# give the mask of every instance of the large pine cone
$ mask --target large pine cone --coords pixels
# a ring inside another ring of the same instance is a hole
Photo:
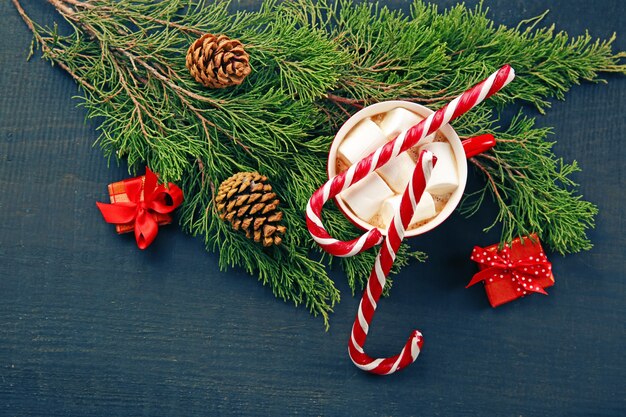
[[[251,71],[249,63],[249,57],[240,41],[231,39],[224,35],[217,36],[207,33],[198,39],[189,47],[186,58],[186,65],[195,80],[207,87],[216,88],[221,88],[241,84],[243,80]]]
[[[263,246],[279,245],[287,228],[280,223],[284,214],[277,209],[280,202],[273,191],[271,185],[267,183],[267,178],[255,172],[239,172],[221,183],[215,200],[220,218],[231,223],[234,230],[244,230],[247,237],[263,244]]]

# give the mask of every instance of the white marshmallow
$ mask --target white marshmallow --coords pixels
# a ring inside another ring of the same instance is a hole
[[[440,195],[453,192],[459,184],[456,161],[451,145],[445,142],[433,142],[423,146],[419,150],[429,150],[437,157],[437,161],[427,185],[426,190],[433,194]]]
[[[434,217],[436,215],[435,204],[433,198],[428,192],[424,192],[416,207],[414,214],[409,224],[411,224]],[[389,226],[393,217],[398,209],[399,208],[402,196],[400,195],[396,195],[387,199],[383,203],[381,210],[381,217],[385,227]]]
[[[339,156],[344,158],[350,165],[354,164],[374,151],[387,142],[387,138],[377,124],[373,122],[370,118],[366,118],[353,127],[344,138],[339,146],[338,151]]]
[[[405,152],[404,152],[384,165],[376,171],[396,193],[403,193],[412,176],[412,174],[416,164],[410,156]]]
[[[400,133],[412,127],[422,121],[424,118],[404,108],[399,107],[386,112],[380,124],[380,128],[389,140],[395,139]],[[419,144],[423,144],[432,142],[434,138],[434,133],[420,140]]]
[[[393,191],[389,188],[385,182],[376,172],[372,172],[360,181],[339,194],[340,197],[358,217],[365,221],[369,221],[379,211],[384,200],[394,195]]]

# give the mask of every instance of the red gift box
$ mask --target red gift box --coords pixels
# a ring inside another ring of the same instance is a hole
[[[127,187],[133,187],[140,186],[141,188],[140,201],[144,201],[144,195],[145,175],[133,178],[109,184],[108,189],[111,204],[122,203],[128,203],[130,200],[126,191]],[[168,213],[160,213],[154,212],[153,217],[159,226],[171,223],[173,217]],[[115,225],[116,232],[120,234],[132,232],[134,231],[135,220],[130,221],[132,222]]]
[[[529,237],[514,239],[510,245],[505,245],[502,249],[498,250],[499,243],[483,248],[475,247],[470,258],[478,263],[479,271],[472,279],[467,287],[482,281],[491,306],[495,307],[534,292],[538,293],[547,294],[544,289],[555,284],[551,264],[547,259],[538,237],[534,234]]]
[[[166,186],[158,184],[158,177],[146,167],[146,175],[125,180],[107,185],[112,204],[96,203],[106,222],[116,224],[116,230],[119,234],[134,231],[137,243],[140,249],[145,249],[153,241],[157,234],[159,225],[167,224],[172,221],[171,212],[179,206],[183,200],[182,190],[174,184],[170,183]]]

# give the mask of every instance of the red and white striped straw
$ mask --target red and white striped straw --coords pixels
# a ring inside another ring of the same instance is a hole
[[[486,79],[466,91],[443,107],[380,148],[345,171],[329,180],[312,195],[307,205],[306,212],[307,227],[313,238],[324,250],[335,256],[349,257],[368,249],[382,241],[382,235],[379,230],[375,228],[350,241],[343,241],[332,238],[321,221],[321,213],[324,205],[327,201],[365,177],[417,143],[422,139],[457,117],[463,114],[495,93],[512,81],[514,77],[514,71],[509,65],[505,65]]]
[[[415,361],[420,352],[423,342],[422,334],[417,330],[413,331],[401,352],[397,355],[387,358],[372,358],[364,352],[363,348],[374,313],[386,282],[386,278],[392,266],[406,230],[414,213],[417,204],[421,198],[437,158],[430,151],[423,151],[420,155],[411,179],[402,197],[401,202],[387,230],[386,237],[377,256],[360,303],[353,326],[348,346],[349,355],[354,364],[361,369],[372,373],[385,375],[393,373],[402,369]]]

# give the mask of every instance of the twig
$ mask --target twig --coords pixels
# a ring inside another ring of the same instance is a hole
[[[484,173],[487,178],[488,182],[489,182],[494,193],[494,194],[498,200],[504,204],[504,201],[500,195],[496,184],[490,172],[474,157],[470,158],[469,157],[469,161],[475,165],[477,167]]]
[[[327,93],[326,98],[330,100],[336,104],[341,108],[338,103],[347,104],[351,105],[357,108],[362,109],[364,106],[364,101],[363,100],[355,99],[351,99],[339,96],[336,95],[331,93]]]
[[[449,96],[435,97],[431,98],[411,97],[399,97],[398,100],[413,102],[420,103],[434,103],[438,102],[449,101],[457,97],[457,95],[447,95]]]
[[[204,164],[199,156],[198,158],[197,156],[196,160],[201,176],[201,187],[204,188],[205,180],[205,175]]]
[[[68,15],[72,15],[76,12],[75,11],[66,5],[64,4],[59,0],[48,0],[48,2],[54,6],[58,10],[64,14]]]
[[[476,158],[484,158],[489,160],[505,169],[511,178],[518,177],[523,179],[528,178],[517,169],[513,167],[506,161],[496,157],[487,153],[482,153],[478,155],[477,154]]]
[[[204,32],[200,30],[184,25],[179,24],[174,22],[167,21],[143,14],[139,13],[136,15],[148,21],[154,22],[166,26],[172,27],[196,35],[200,36],[204,34]],[[100,11],[107,11],[113,14],[116,10],[109,6],[95,6],[87,2],[75,0],[54,0],[74,5],[75,6],[80,7],[91,10]]]
[[[22,19],[33,34],[40,45],[43,52],[48,54],[49,57],[61,68],[65,71],[84,87],[92,91],[96,91],[96,88],[84,79],[78,75],[62,61],[58,59],[53,49],[50,48],[43,37],[37,31],[32,20],[28,16],[18,0],[12,0],[13,3]]]

